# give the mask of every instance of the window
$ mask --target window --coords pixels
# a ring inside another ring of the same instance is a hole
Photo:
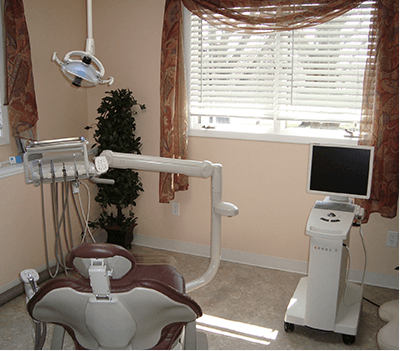
[[[321,137],[328,139],[348,140],[358,132],[361,110],[364,70],[367,56],[369,27],[371,18],[372,2],[364,2],[361,6],[330,22],[314,27],[291,31],[262,34],[258,35],[225,31],[216,28],[187,11],[185,15],[185,48],[191,135],[210,135],[239,138],[245,136],[255,139],[286,141],[298,141],[297,137],[308,143],[311,137]]]
[[[0,19],[0,66],[0,145],[5,145],[10,143],[9,130],[8,109],[5,104],[6,98],[6,77],[5,54],[5,46],[3,22],[3,2],[1,2]]]

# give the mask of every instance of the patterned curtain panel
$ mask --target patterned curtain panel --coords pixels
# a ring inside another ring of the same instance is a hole
[[[162,39],[161,68],[161,85],[160,90],[161,100],[160,147],[160,156],[165,157],[183,159],[187,159],[188,149],[188,141],[187,132],[188,128],[187,107],[183,51],[183,32],[182,5],[180,0],[166,0]],[[159,202],[166,203],[174,199],[176,191],[188,189],[188,177],[180,174],[160,173],[159,183]]]
[[[7,82],[7,99],[10,124],[11,131],[13,136],[25,139],[37,140],[36,125],[38,120],[38,116],[33,77],[30,45],[28,31],[24,14],[24,8],[22,0],[5,0],[4,17],[6,41]]]
[[[363,137],[359,144],[375,146],[374,166],[371,196],[369,200],[356,200],[366,211],[364,222],[368,221],[370,213],[377,212],[383,217],[394,218],[397,213],[399,187],[399,32],[399,5],[398,0],[376,0],[376,9],[370,34],[371,47],[364,80],[363,115],[361,126],[361,130]]]

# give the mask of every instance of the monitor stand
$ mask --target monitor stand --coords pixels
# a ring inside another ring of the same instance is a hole
[[[349,203],[352,203],[352,201],[349,197],[345,196],[334,195],[330,195],[324,199],[324,201],[331,202]]]
[[[306,234],[310,236],[310,252],[308,270],[308,276],[301,279],[287,308],[284,320],[285,331],[294,331],[294,325],[306,326],[326,331],[331,331],[342,334],[345,344],[351,344],[355,342],[361,308],[363,288],[357,284],[351,283],[346,280],[348,253],[344,245],[348,245],[349,239],[349,233],[352,226],[356,210],[356,206],[346,203],[331,202],[326,199],[323,201],[317,201],[310,214],[307,224]]]

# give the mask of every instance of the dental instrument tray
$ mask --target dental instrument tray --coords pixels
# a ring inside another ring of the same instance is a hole
[[[89,178],[96,175],[96,170],[94,165],[88,159],[88,154],[87,147],[88,141],[82,137],[68,138],[28,142],[27,149],[24,158],[25,180],[27,184],[33,183],[36,187],[42,183],[70,181]]]

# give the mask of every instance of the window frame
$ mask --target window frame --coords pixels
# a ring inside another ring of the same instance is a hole
[[[342,130],[308,129],[299,129],[295,130],[276,128],[272,132],[266,128],[260,131],[258,126],[257,131],[253,130],[241,131],[233,130],[234,128],[219,125],[217,129],[211,128],[203,128],[193,121],[194,119],[190,114],[190,98],[188,98],[188,132],[189,136],[223,138],[232,139],[265,141],[307,144],[311,142],[326,142],[340,144],[354,145],[358,143],[359,138],[348,135]],[[187,96],[190,97],[190,55],[187,55],[187,50],[190,46],[190,39],[191,25],[190,20],[191,12],[184,7],[183,13],[185,58],[186,76],[186,82]]]

